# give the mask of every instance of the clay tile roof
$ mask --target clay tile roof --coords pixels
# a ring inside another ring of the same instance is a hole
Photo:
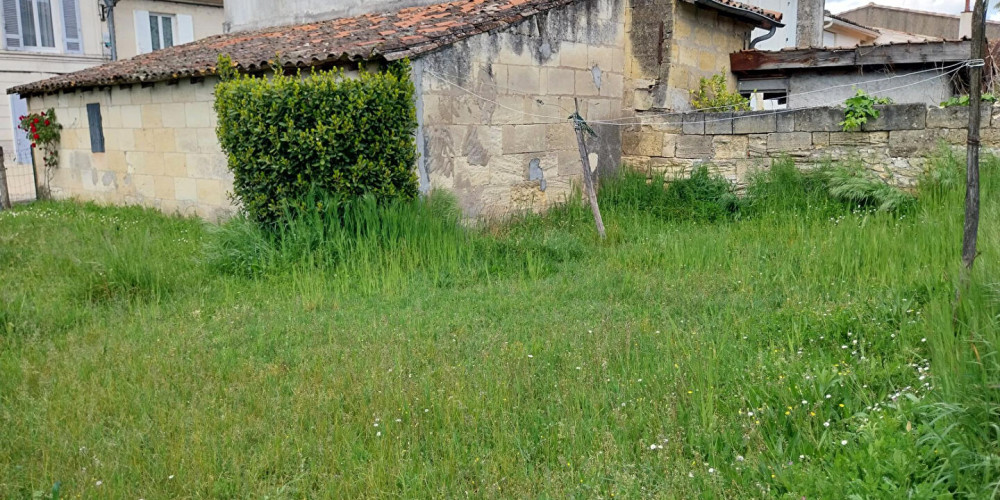
[[[769,29],[773,26],[779,27],[784,26],[781,22],[784,15],[780,12],[764,9],[759,7],[734,0],[684,0],[690,3],[707,7],[722,11],[728,14],[737,16],[750,23],[762,28]]]
[[[277,58],[284,67],[291,69],[368,60],[396,60],[416,57],[475,35],[503,28],[540,13],[569,4],[578,0],[460,0],[439,4],[298,25],[276,27],[213,36],[190,43],[8,89],[8,93],[28,95],[115,85],[162,81],[215,74],[219,54],[228,54],[241,71],[260,72],[269,69]],[[698,0],[699,2],[724,3],[729,6],[775,22],[780,21],[781,15],[731,0]]]
[[[31,95],[56,91],[214,75],[219,54],[228,54],[241,71],[258,72],[269,69],[277,58],[284,67],[290,69],[367,60],[396,60],[415,57],[475,35],[505,27],[545,11],[572,3],[577,0],[460,0],[451,2],[297,25],[275,27],[213,36],[190,43],[8,89],[8,93]]]

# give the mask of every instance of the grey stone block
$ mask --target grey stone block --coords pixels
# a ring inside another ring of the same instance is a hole
[[[705,132],[704,113],[699,113],[688,113],[683,115],[682,126],[682,132],[685,134],[704,134]]]
[[[733,113],[733,126],[735,134],[750,134],[771,133],[776,131],[776,113],[772,111],[766,111],[762,112],[739,112]]]
[[[795,119],[794,112],[790,110],[783,110],[776,113],[776,132],[790,132],[795,131]]]
[[[840,123],[844,120],[844,109],[833,107],[823,107],[825,108],[804,109],[796,110],[791,113],[794,120],[795,131],[810,132],[834,132],[842,130]]]
[[[713,155],[713,142],[711,136],[701,135],[684,135],[677,137],[676,150],[676,157],[684,159],[710,159]]]
[[[908,104],[876,106],[880,113],[878,118],[869,121],[862,126],[862,130],[867,131],[919,130],[924,128],[926,124],[927,108],[925,104],[918,103],[916,104]]]
[[[969,124],[969,115],[970,107],[966,106],[952,106],[954,107],[942,108],[932,107],[927,110],[926,124],[927,128],[944,128],[967,129]],[[992,107],[988,104],[982,106],[982,117],[980,123],[982,128],[988,127],[990,122],[990,115],[992,111]]]
[[[704,113],[704,134],[729,135],[733,133],[733,127],[732,112]]]
[[[797,151],[808,150],[812,148],[812,134],[809,132],[788,132],[786,133],[772,133],[767,135],[767,151],[770,153],[783,153]]]
[[[942,129],[924,129],[922,130],[907,130],[893,131],[889,132],[889,151],[891,156],[896,157],[905,157],[929,154],[937,149],[942,138],[941,133]]]

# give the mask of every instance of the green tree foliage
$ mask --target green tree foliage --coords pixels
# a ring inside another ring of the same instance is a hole
[[[223,80],[216,89],[215,109],[219,119],[217,132],[222,148],[228,155],[228,164],[234,175],[234,196],[250,218],[262,223],[276,222],[288,207],[301,205],[310,192],[323,192],[345,201],[368,194],[380,201],[414,198],[418,192],[414,167],[417,157],[414,131],[417,124],[414,103],[414,88],[409,76],[409,62],[393,63],[383,72],[361,72],[358,78],[347,78],[341,70],[317,71],[306,74],[286,75],[279,70],[271,78],[236,75],[228,58],[220,58]]]
[[[693,108],[700,111],[750,111],[750,101],[737,92],[730,92],[724,75],[720,73],[708,78],[701,78],[698,90],[691,91],[692,97],[691,103]]]

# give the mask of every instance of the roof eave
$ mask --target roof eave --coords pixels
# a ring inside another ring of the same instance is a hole
[[[715,0],[686,0],[690,3],[707,7],[714,9],[745,21],[760,28],[769,30],[773,27],[780,28],[786,25],[781,22],[763,14],[734,6]]]

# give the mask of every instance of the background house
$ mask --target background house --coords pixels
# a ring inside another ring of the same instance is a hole
[[[120,0],[115,8],[117,49],[119,59],[123,59],[222,33],[224,18],[223,0]]]
[[[971,13],[966,14],[948,14],[916,10],[870,3],[863,6],[840,13],[839,16],[856,23],[876,28],[882,28],[945,39],[955,39],[963,35],[968,36],[971,32]],[[987,20],[986,35],[988,39],[1000,38],[1000,22]],[[967,18],[968,26],[963,28],[963,17]],[[970,30],[963,34],[965,29]]]
[[[71,73],[106,62],[109,58],[110,41],[105,11],[97,0],[2,0],[0,19],[3,37],[0,49],[0,88],[4,89],[59,75]],[[120,55],[127,56],[159,47],[184,43],[222,31],[223,10],[222,0],[121,0],[116,9],[116,40]],[[16,118],[28,112],[27,102],[15,93],[0,101],[0,140],[13,197],[17,199],[34,197],[34,182],[30,167],[31,144],[17,127]],[[152,27],[154,20],[157,24],[155,42]]]

